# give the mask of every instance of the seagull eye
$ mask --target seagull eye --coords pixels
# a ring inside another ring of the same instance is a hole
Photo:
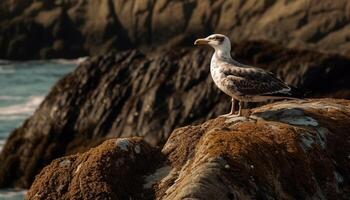
[[[214,41],[218,41],[220,44],[224,39],[225,38],[218,36],[211,36],[213,37],[209,37],[208,39]]]
[[[214,36],[212,39],[219,42],[219,43],[223,42],[224,38],[219,36]]]

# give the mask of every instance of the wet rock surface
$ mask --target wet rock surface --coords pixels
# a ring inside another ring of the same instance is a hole
[[[178,1],[162,0],[157,1],[149,0],[134,0],[126,1],[112,0],[78,1],[68,0],[46,1],[20,1],[2,0],[0,4],[0,58],[21,59],[69,57],[102,54],[111,49],[129,49],[133,47],[158,48],[170,48],[176,46],[186,46],[191,45],[196,37],[203,36],[216,32],[226,34],[234,41],[263,39],[295,48],[309,48],[316,50],[341,53],[349,55],[350,51],[350,2],[346,0],[325,0],[321,1],[313,0],[291,1],[287,0],[275,1],[263,0],[259,1],[251,0],[242,1],[236,0],[221,0],[217,1],[205,0]]]
[[[229,97],[223,94],[215,87],[209,74],[209,64],[212,51],[204,49],[190,49],[182,48],[158,53],[142,53],[136,50],[118,53],[112,52],[103,56],[94,57],[82,64],[72,73],[68,75],[57,83],[33,116],[26,120],[22,126],[13,131],[2,151],[0,157],[0,187],[7,187],[13,186],[22,187],[29,187],[35,176],[46,165],[56,158],[78,152],[83,152],[110,137],[122,137],[139,136],[152,145],[161,145],[165,143],[170,134],[175,128],[191,124],[199,123],[229,111],[230,105]],[[303,88],[307,88],[313,91],[312,96],[324,96],[350,98],[349,94],[350,83],[348,77],[349,72],[348,59],[337,55],[322,54],[306,51],[287,50],[277,46],[259,42],[249,43],[235,44],[236,58],[246,63],[251,63],[272,71],[291,84]]]
[[[146,194],[142,199],[183,199],[187,198],[204,199],[345,199],[350,195],[349,174],[350,165],[349,152],[350,146],[348,124],[350,117],[350,100],[321,99],[284,101],[266,105],[252,110],[244,112],[244,117],[227,118],[219,117],[194,126],[188,126],[176,129],[168,139],[161,152],[147,145],[139,139],[111,139],[99,146],[90,150],[86,153],[69,156],[55,160],[40,173],[36,178],[28,193],[27,199],[60,199],[57,197],[78,197],[83,200],[92,197],[99,199],[112,199],[118,197],[136,198]],[[120,188],[131,188],[136,188],[131,192],[121,192]],[[129,174],[129,170],[139,167],[143,168]],[[141,146],[139,151],[135,150],[137,145]],[[126,162],[118,162],[123,158]],[[164,163],[162,157],[166,159]],[[115,180],[110,182],[105,180]]]

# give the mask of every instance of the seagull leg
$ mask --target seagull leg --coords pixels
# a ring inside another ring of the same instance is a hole
[[[233,115],[235,112],[235,107],[236,101],[233,97],[231,100],[231,110],[229,114],[229,115]]]
[[[237,115],[234,116],[238,116],[236,117],[241,116],[242,116],[242,112],[243,102],[241,101],[239,101],[239,110]]]
[[[239,101],[239,110],[237,114],[233,114],[234,112],[234,107],[236,100],[232,99],[231,112],[227,114],[223,115],[220,116],[227,117],[238,117],[242,116],[242,108],[244,104],[244,102],[243,101]]]
[[[222,115],[220,116],[224,117],[227,117],[234,116],[235,110],[236,100],[233,98],[231,98],[231,109],[230,113]]]

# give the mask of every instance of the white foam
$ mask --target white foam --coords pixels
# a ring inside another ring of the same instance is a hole
[[[50,60],[50,61],[61,64],[74,64],[78,65],[82,63],[83,62],[89,58],[87,57],[79,57],[81,58],[71,59],[54,59]]]
[[[5,66],[7,67],[3,66],[0,66],[0,74],[12,74],[16,72],[14,67],[10,66]]]
[[[25,195],[27,191],[26,190],[12,189],[1,189],[0,192],[0,200],[17,200],[24,199]]]
[[[0,107],[0,118],[7,119],[10,117],[17,117],[25,115],[29,115],[33,113],[43,100],[44,98],[44,96],[30,96],[27,100],[26,102],[20,104],[12,105],[5,107]]]
[[[8,60],[6,60],[0,59],[0,65],[6,65],[12,62]]]
[[[9,96],[5,95],[1,96],[0,94],[0,100],[20,100],[24,98],[20,96]]]
[[[27,118],[28,116],[28,114],[19,114],[17,115],[9,115],[1,116],[0,114],[0,121],[9,121],[22,119],[23,120]]]
[[[1,152],[5,143],[5,140],[0,140],[0,152]]]
[[[78,57],[80,58],[72,59],[67,59],[61,58],[45,60],[36,60],[24,61],[20,61],[10,60],[12,61],[6,60],[0,60],[0,74],[3,73],[12,73],[16,72],[15,67],[16,66],[20,66],[23,64],[40,65],[42,64],[53,63],[65,65],[78,65],[87,60],[90,57]]]

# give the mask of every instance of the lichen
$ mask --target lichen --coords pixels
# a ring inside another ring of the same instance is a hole
[[[323,102],[306,100],[304,101],[300,101],[297,103],[294,101],[288,101],[271,106],[270,105],[259,108],[259,111],[268,110],[275,110],[287,108],[302,109],[313,109],[331,111],[329,110],[345,111],[343,110],[348,111],[350,110],[349,107],[341,105],[341,104],[334,103],[328,102]]]
[[[232,116],[234,117],[231,117],[226,120],[225,119],[225,123],[234,123],[242,121],[246,121],[249,119],[243,116],[236,116],[238,117]]]
[[[139,145],[136,145],[134,148],[135,153],[138,154],[141,152],[141,149]]]
[[[67,159],[65,160],[64,160],[59,163],[59,167],[69,167],[71,165],[71,161]]]
[[[305,115],[304,111],[297,108],[281,108],[277,109],[273,107],[269,110],[263,110],[263,112],[254,113],[253,118],[257,119],[261,118],[268,121],[277,121],[293,125],[304,126],[317,126],[319,125],[317,121],[311,117]]]
[[[128,146],[129,148],[130,142],[129,143],[128,139],[123,138],[119,138],[118,140],[117,138],[116,145],[119,149],[120,149],[124,151],[128,151]]]
[[[326,128],[322,127],[318,127],[317,130],[316,138],[316,142],[324,149],[326,148],[327,141],[326,136],[329,132],[330,131]]]
[[[313,146],[311,145],[316,144],[318,145],[323,149],[325,149],[327,144],[326,136],[329,132],[328,129],[327,129],[323,127],[317,127],[315,132],[311,133],[312,132],[306,132],[302,134],[301,134],[300,138],[301,142],[301,146],[305,152],[306,151],[308,150]]]
[[[314,119],[310,117],[306,116],[291,116],[289,117],[281,118],[280,121],[283,122],[293,125],[297,125],[310,126],[318,126],[318,122]]]
[[[304,152],[309,151],[307,150],[311,149],[312,146],[314,142],[313,137],[308,133],[304,133],[306,134],[301,134],[300,138],[301,142],[301,147],[303,148]]]

